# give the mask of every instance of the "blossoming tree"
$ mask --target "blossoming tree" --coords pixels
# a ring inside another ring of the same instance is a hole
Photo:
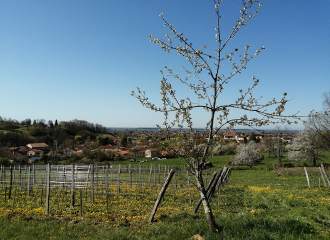
[[[306,122],[305,126],[307,129],[315,131],[319,136],[323,139],[324,143],[329,150],[330,146],[330,113],[329,115],[330,109],[330,92],[326,92],[324,93],[323,94],[323,103],[324,111],[320,113],[316,112],[312,112],[309,117],[309,121],[307,122]]]
[[[242,144],[238,145],[237,150],[236,148],[237,153],[235,158],[230,161],[234,165],[245,165],[250,167],[251,168],[259,163],[264,159],[262,154],[261,147],[260,145],[253,141],[250,141],[246,144]]]
[[[259,79],[253,76],[251,86],[244,90],[238,87],[236,100],[230,103],[220,102],[220,96],[225,92],[227,85],[234,77],[242,72],[250,61],[259,54],[264,46],[250,54],[248,44],[240,55],[238,48],[229,49],[229,43],[244,26],[257,14],[262,6],[261,0],[242,0],[242,6],[236,22],[228,36],[224,37],[222,33],[221,16],[220,11],[223,0],[213,0],[215,8],[215,33],[216,48],[214,52],[207,52],[207,46],[196,47],[185,37],[183,33],[178,31],[160,14],[165,26],[170,30],[170,34],[166,34],[164,39],[159,39],[149,36],[152,43],[159,44],[165,52],[175,52],[189,61],[188,67],[182,67],[184,76],[167,67],[161,72],[162,76],[160,87],[162,105],[158,106],[149,100],[145,92],[139,88],[131,93],[140,101],[143,106],[155,111],[164,113],[164,123],[157,126],[164,131],[169,133],[172,127],[185,128],[189,129],[191,136],[198,136],[197,131],[193,126],[194,110],[204,109],[209,116],[204,125],[208,134],[207,143],[201,143],[197,138],[193,141],[183,142],[180,148],[176,148],[177,154],[186,165],[188,169],[196,178],[196,186],[199,192],[210,231],[216,233],[218,230],[207,195],[203,177],[203,166],[214,153],[215,140],[214,135],[221,129],[225,128],[230,129],[238,125],[242,126],[259,127],[277,122],[292,122],[288,119],[296,118],[295,115],[286,116],[282,115],[287,101],[285,92],[280,100],[272,99],[263,103],[260,98],[255,98],[252,93],[259,83]],[[192,93],[188,96],[179,94],[168,79],[170,77],[176,79]],[[230,62],[232,71],[226,74],[224,65]],[[234,117],[230,114],[238,110],[242,113],[241,117]]]
[[[293,161],[312,161],[314,167],[316,166],[316,162],[319,158],[321,153],[324,148],[324,141],[321,137],[316,130],[306,129],[304,129],[294,138],[292,146],[290,150],[287,155],[288,158]]]

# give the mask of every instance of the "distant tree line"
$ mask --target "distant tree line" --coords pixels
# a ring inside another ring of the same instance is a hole
[[[84,120],[79,120],[75,119],[70,121],[64,121],[59,123],[56,118],[55,122],[50,119],[47,123],[45,119],[34,119],[33,122],[30,118],[20,121],[9,118],[2,118],[0,115],[0,147],[12,147],[23,146],[32,142],[43,142],[49,145],[54,145],[55,143],[58,145],[64,144],[65,145],[69,145],[75,142],[75,138],[77,134],[83,143],[86,139],[96,140],[97,134],[106,132],[106,127],[99,124],[90,123]],[[107,143],[107,138],[102,141]]]

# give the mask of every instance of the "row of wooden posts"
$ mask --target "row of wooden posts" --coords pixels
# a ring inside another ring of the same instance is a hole
[[[227,183],[232,169],[224,167],[218,173],[214,172],[214,173],[209,181],[206,189],[208,201],[218,188]],[[156,202],[151,214],[149,221],[152,222],[153,218],[169,184],[176,171],[182,172],[181,168],[178,170],[170,169],[165,167],[164,176],[164,183],[157,198]],[[50,189],[52,188],[51,184],[59,184],[55,181],[51,181],[51,164],[46,164],[46,175],[41,174],[43,182],[41,190],[45,189],[46,213],[49,214],[49,209]],[[10,171],[9,186],[5,186],[8,182],[6,179],[6,169],[1,165],[1,175],[2,187],[5,188],[5,196],[8,188],[8,199],[10,199],[15,177],[15,168],[11,166],[9,168]],[[71,197],[70,204],[71,206],[75,206],[75,195],[76,181],[77,167],[74,165],[70,165],[71,171],[67,171],[67,178],[72,181],[67,182],[70,186]],[[90,191],[91,203],[94,204],[94,184],[97,183],[94,179],[94,165],[89,165],[86,183],[90,183]],[[36,173],[36,169],[29,166],[26,172],[25,177],[27,176],[27,194],[30,194],[30,188],[32,184],[36,184],[37,180]],[[113,174],[112,168],[109,169],[109,166],[105,166],[104,173],[105,174],[104,181],[106,198],[108,199],[109,193],[109,173]],[[150,187],[152,173],[155,173],[156,166],[151,166],[149,171],[148,185],[145,184],[144,187]],[[121,165],[118,165],[118,182],[117,191],[120,195],[120,181]],[[189,201],[192,203],[190,191],[190,182],[191,184],[188,171],[186,178],[189,190]],[[128,171],[129,175],[129,184],[132,185],[132,169],[130,166],[124,171]],[[19,183],[17,187],[23,187],[21,174],[22,168],[18,167],[19,177]],[[140,186],[142,189],[141,166],[138,171]],[[80,206],[82,209],[82,192],[80,189]],[[196,213],[201,202],[201,199],[196,206],[194,210]],[[154,182],[156,187],[156,174],[154,174]],[[169,174],[165,180],[167,172]],[[72,177],[68,177],[70,173]],[[90,182],[88,180],[90,174]],[[159,184],[161,180],[159,176]],[[175,185],[176,187],[176,180]]]
[[[319,168],[322,179],[324,186],[325,187],[330,187],[330,180],[326,170],[323,164],[321,164],[321,166]],[[309,176],[307,170],[305,166],[304,168],[305,174],[306,176],[307,184],[309,188],[311,187],[310,184]],[[319,186],[321,185],[320,178],[319,180]]]
[[[222,167],[219,172],[214,172],[213,175],[206,188],[207,199],[206,200],[210,202],[211,198],[217,190],[220,191],[221,187],[222,186],[228,183],[228,180],[231,173],[231,168],[227,168],[226,165],[223,169]],[[149,218],[149,222],[153,222],[154,217],[163,197],[164,197],[165,192],[171,180],[174,175],[175,171],[171,170],[168,176],[161,189],[153,208]],[[199,207],[203,200],[201,197],[194,208],[194,213],[197,213]],[[189,173],[188,175],[187,181],[189,184]],[[191,201],[191,196],[190,198],[190,203]],[[218,196],[220,195],[219,193]]]
[[[92,165],[83,166],[73,165],[65,165],[61,166],[57,165],[51,167],[56,169],[55,174],[53,174],[51,182],[52,184],[52,188],[60,187],[66,189],[68,185],[73,185],[71,181],[77,180],[74,188],[85,188],[88,183],[98,185],[100,177],[104,184],[108,179],[109,171],[111,176],[110,183],[113,184],[115,171],[117,172],[118,188],[118,194],[120,191],[121,173],[128,173],[128,179],[126,179],[131,189],[133,181],[133,175],[136,175],[135,183],[140,185],[141,189],[146,179],[144,179],[147,171],[149,173],[148,184],[148,188],[153,185],[159,184],[165,179],[170,167],[165,165],[164,167],[152,165],[148,168],[142,168],[140,164],[137,168],[133,168],[129,164],[127,168],[123,167],[119,164],[118,166],[112,166],[106,165],[102,166]],[[1,175],[0,182],[3,189],[7,187],[9,181],[9,188],[17,187],[26,189],[29,195],[33,188],[44,188],[44,184],[46,181],[46,177],[42,172],[47,170],[47,165],[34,165],[15,168],[17,166],[10,166],[6,167],[1,164]],[[176,172],[182,172],[182,169],[175,168]],[[9,178],[6,173],[6,169],[10,171]],[[18,170],[18,177],[14,175]],[[37,169],[38,174],[35,173]],[[162,178],[162,172],[163,173],[163,180]],[[79,177],[81,181],[78,181]]]

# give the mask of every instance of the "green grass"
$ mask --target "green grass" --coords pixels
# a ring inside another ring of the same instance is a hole
[[[95,204],[91,204],[88,193],[83,199],[83,213],[80,212],[79,199],[79,192],[76,197],[77,206],[70,209],[70,193],[52,189],[50,215],[44,214],[44,199],[41,205],[41,191],[33,191],[33,196],[27,196],[23,190],[15,193],[15,199],[4,200],[4,190],[0,188],[0,235],[2,239],[72,239],[76,238],[89,239],[188,239],[197,234],[207,239],[330,239],[330,201],[329,188],[319,185],[320,175],[310,175],[312,188],[308,188],[305,176],[301,168],[291,168],[292,174],[277,175],[272,168],[277,159],[273,158],[265,158],[264,162],[250,170],[238,170],[245,167],[235,167],[229,180],[229,185],[221,188],[220,195],[216,194],[212,199],[211,204],[219,229],[219,235],[213,235],[209,233],[205,218],[201,207],[196,215],[192,211],[198,199],[198,191],[191,189],[192,204],[189,203],[189,193],[184,178],[178,175],[176,178],[178,182],[178,189],[171,183],[166,193],[164,201],[159,208],[155,217],[155,222],[151,224],[147,221],[161,185],[157,184],[157,188],[141,189],[137,187],[130,189],[123,183],[121,196],[117,195],[116,185],[111,186],[111,193],[107,208],[104,191],[96,189]],[[230,161],[230,156],[218,156],[211,159],[215,168],[208,170],[208,179],[212,172]],[[159,160],[142,163],[142,165],[161,164],[180,166],[178,159]],[[329,157],[321,160],[329,163]],[[312,172],[313,168],[308,168],[308,172]],[[125,162],[133,165],[138,163]]]
[[[192,214],[192,210],[198,198],[198,194],[193,194],[193,205],[187,201],[187,191],[176,192],[170,189],[156,215],[154,223],[149,224],[147,220],[154,202],[153,191],[145,192],[144,196],[135,198],[133,191],[131,196],[112,196],[110,208],[107,214],[104,198],[100,194],[96,196],[96,204],[84,203],[84,213],[80,216],[79,207],[69,208],[68,197],[64,198],[58,210],[56,203],[51,206],[51,215],[45,215],[36,202],[39,197],[37,192],[31,197],[22,197],[21,202],[18,198],[14,208],[12,200],[2,201],[0,223],[0,235],[2,239],[70,239],[74,238],[91,239],[187,239],[198,233],[206,239],[328,239],[330,230],[330,215],[329,192],[328,188],[314,188],[308,189],[304,187],[291,188],[283,186],[271,187],[262,187],[242,185],[231,185],[222,189],[219,203],[216,195],[211,202],[215,217],[219,227],[219,235],[215,236],[209,233],[202,210],[196,214]],[[134,217],[139,217],[139,220],[134,220]],[[0,191],[1,197],[4,193]]]

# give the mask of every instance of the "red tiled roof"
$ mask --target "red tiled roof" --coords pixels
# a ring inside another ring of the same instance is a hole
[[[120,151],[119,153],[123,155],[125,155],[129,153],[129,151]]]
[[[165,155],[169,154],[167,151],[162,151],[159,153]]]
[[[22,152],[26,152],[32,150],[29,148],[23,148],[18,151]]]
[[[228,134],[225,134],[226,137],[232,137],[236,135],[238,133],[234,132],[232,132]]]
[[[158,150],[154,148],[151,148],[146,150],[154,151],[158,151]]]
[[[48,145],[44,143],[30,143],[27,145],[29,145],[33,148],[41,148],[48,147]]]

